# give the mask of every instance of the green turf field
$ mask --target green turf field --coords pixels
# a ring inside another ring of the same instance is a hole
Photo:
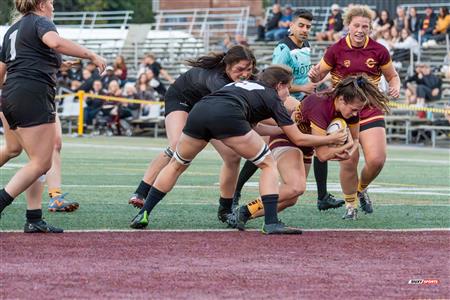
[[[343,208],[322,213],[317,210],[315,200],[315,184],[312,171],[308,179],[308,190],[299,200],[297,205],[282,212],[279,217],[290,225],[295,225],[310,229],[321,228],[374,228],[383,229],[434,228],[450,228],[450,150],[439,149],[403,147],[389,147],[388,160],[383,171],[371,187],[370,194],[374,202],[374,212],[371,216],[360,213],[358,221],[342,221]],[[66,229],[127,229],[130,220],[138,211],[127,204],[128,198],[140,180],[149,162],[165,145],[165,139],[141,138],[101,137],[87,138],[64,138],[62,155],[63,159],[63,190],[69,193],[69,198],[80,202],[80,209],[74,213],[44,213],[47,220]],[[152,215],[149,229],[221,229],[227,227],[217,220],[216,213],[218,201],[218,175],[221,163],[217,153],[209,146],[182,176],[173,191],[157,206]],[[0,230],[21,230],[24,223],[26,207],[24,197],[20,196],[12,205],[5,210],[0,221]],[[0,169],[0,182],[3,187],[10,178],[26,161],[25,155],[11,161]],[[329,165],[329,190],[341,197],[338,179],[338,163],[332,161]],[[257,176],[255,176],[243,190],[243,199],[250,200],[257,196]],[[261,228],[261,219],[248,222],[248,228]],[[45,210],[48,197],[44,194]]]

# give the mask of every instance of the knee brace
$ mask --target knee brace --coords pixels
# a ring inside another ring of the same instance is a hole
[[[177,162],[178,162],[183,165],[187,166],[191,164],[192,160],[187,160],[181,157],[177,151],[175,151],[173,155]]]
[[[164,154],[168,156],[170,158],[172,158],[174,154],[174,152],[170,147],[169,145],[164,151]]]
[[[249,159],[253,164],[258,165],[264,161],[265,157],[269,155],[271,152],[267,144],[264,144],[263,146],[257,155],[253,158]]]

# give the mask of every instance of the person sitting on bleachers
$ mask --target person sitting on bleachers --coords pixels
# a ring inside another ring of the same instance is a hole
[[[425,10],[425,16],[423,17],[419,26],[420,29],[419,33],[421,40],[422,44],[427,41],[431,38],[433,34],[432,33],[435,27],[437,19],[436,16],[433,11],[433,8],[429,6]]]
[[[141,73],[143,74],[139,75],[138,79],[135,84],[136,92],[138,100],[139,99],[154,101],[156,101],[155,93],[157,93],[151,86],[146,74],[147,73]]]
[[[418,40],[418,36],[420,28],[421,21],[421,17],[417,15],[417,11],[415,7],[410,7],[408,11],[408,14],[406,20],[407,25],[406,26],[409,31],[413,37],[417,40]]]
[[[101,77],[101,81],[103,86],[108,88],[109,90],[110,83],[113,81],[117,81],[115,82],[119,83],[119,79],[114,73],[114,67],[110,66],[107,66],[105,70],[105,74]]]
[[[276,40],[277,41],[282,39],[288,35],[289,26],[292,20],[292,8],[290,5],[286,5],[282,16],[278,24],[278,28],[267,32],[266,31],[265,38],[268,41],[272,41]]]
[[[382,9],[380,13],[380,17],[378,21],[373,29],[375,35],[378,36],[382,36],[384,31],[390,31],[391,28],[394,24],[393,20],[390,17],[389,11],[385,9]]]
[[[104,102],[105,101],[97,98],[92,98],[88,97],[86,100],[86,107],[84,108],[85,124],[88,126],[93,125],[93,121],[102,108]],[[92,88],[89,92],[90,94],[99,95],[104,95],[103,87],[101,81],[97,79],[98,80],[93,81]]]
[[[153,73],[155,78],[159,81],[160,75],[167,80],[170,84],[174,82],[174,80],[170,75],[156,59],[155,55],[151,53],[147,53],[144,57],[143,61],[140,66],[140,68],[138,74],[144,73],[145,72],[150,69]]]
[[[272,8],[271,13],[267,20],[267,22],[265,26],[261,25],[258,25],[257,32],[257,37],[256,41],[264,41],[265,39],[265,33],[278,28],[278,23],[280,20],[282,16],[280,4],[276,3],[275,3]]]
[[[407,24],[407,19],[405,11],[405,8],[401,6],[397,6],[396,11],[396,17],[394,20],[394,25],[395,27],[398,32],[401,32],[402,29],[406,28]]]
[[[126,82],[127,78],[127,68],[124,57],[122,55],[117,55],[113,64],[114,72],[114,74],[119,78],[120,82],[121,87],[122,85],[123,87]]]
[[[413,37],[410,33],[407,28],[402,28],[400,38],[397,42],[391,41],[390,43],[391,49],[393,49],[392,57],[392,61],[397,62],[402,62],[410,60],[411,51],[412,49],[414,58],[415,60],[419,52],[419,45],[417,41]]]
[[[328,18],[327,23],[327,28],[325,32],[318,32],[316,36],[318,41],[333,41],[338,40],[340,36],[335,33],[337,33],[341,32],[344,26],[340,6],[337,4],[333,4],[331,7],[331,14]],[[337,39],[334,38],[337,37]]]
[[[442,90],[442,79],[438,76],[432,74],[430,66],[427,64],[421,63],[417,65],[417,66],[415,75],[407,79],[406,82],[409,83],[413,81],[416,83],[415,90],[409,86],[410,91],[413,93],[409,100],[408,104],[415,104],[419,106],[424,106],[428,102],[438,100],[441,98]]]
[[[432,32],[432,35],[428,41],[423,44],[423,47],[431,47],[436,46],[438,42],[440,42],[445,41],[446,37],[450,32],[450,15],[447,7],[440,7],[439,12],[439,13],[435,27]]]
[[[148,69],[145,73],[147,77],[149,83],[152,88],[157,92],[160,99],[158,100],[163,100],[164,98],[164,96],[167,90],[163,84],[162,84],[158,78],[155,78],[153,71],[150,69]]]

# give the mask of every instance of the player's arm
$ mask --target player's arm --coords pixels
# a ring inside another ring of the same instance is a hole
[[[0,61],[0,90],[3,86],[4,80],[5,80],[6,72],[6,64]]]
[[[54,31],[47,31],[42,37],[42,41],[50,48],[62,54],[82,58],[89,59],[99,68],[99,72],[102,73],[106,67],[106,60],[92,51],[76,43],[61,37],[60,37],[58,33]]]
[[[400,90],[401,82],[399,76],[392,63],[393,62],[390,62],[386,65],[381,67],[382,73],[386,79],[389,85],[389,95],[395,98],[398,98],[400,94]]]
[[[347,138],[347,132],[344,130],[340,130],[333,134],[329,135],[323,135],[323,136],[307,134],[302,133],[295,124],[284,126],[281,127],[283,131],[289,138],[292,142],[299,146],[307,146],[311,147],[324,145],[337,144],[343,144]]]
[[[352,138],[353,142],[353,147],[348,150],[346,150],[341,153],[337,153],[335,159],[338,160],[345,160],[350,158],[354,152],[358,150],[359,146],[359,129],[360,131],[359,123],[355,124],[351,124],[349,125],[350,135],[348,135]]]
[[[316,86],[317,88],[318,83],[310,82],[307,83],[302,85],[300,85],[292,84],[289,90],[292,93],[298,92],[302,92],[306,94],[310,94],[314,93]]]
[[[259,135],[264,136],[270,136],[279,135],[283,133],[282,129],[275,124],[275,126],[273,125],[264,124],[263,122],[260,122],[253,128]],[[272,120],[274,119],[269,119]]]
[[[323,58],[322,58],[320,62],[316,65],[311,68],[308,74],[308,78],[309,77],[311,82],[318,83],[323,80],[328,73],[329,73],[332,68],[332,66],[328,65]]]
[[[344,145],[337,147],[332,146],[334,145],[322,145],[315,147],[315,153],[318,159],[323,162],[334,159],[340,160],[344,160],[350,158],[349,151],[354,147],[354,143],[352,135],[348,135],[347,141]],[[312,126],[312,135],[318,137],[325,137],[326,132],[318,129]],[[345,128],[340,130],[346,130]]]

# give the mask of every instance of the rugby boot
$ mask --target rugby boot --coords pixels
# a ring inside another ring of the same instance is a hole
[[[373,207],[372,202],[368,194],[367,189],[361,192],[358,192],[358,197],[360,204],[361,209],[367,214],[373,213]]]
[[[267,234],[302,234],[302,230],[299,228],[286,226],[284,223],[279,220],[277,223],[269,224],[264,224],[262,229],[262,233]]]
[[[30,222],[26,222],[24,226],[24,233],[63,233],[63,229],[51,225],[47,223],[43,220],[38,220],[40,221]]]
[[[328,193],[327,194],[323,199],[318,199],[317,204],[317,206],[320,211],[325,210],[338,208],[344,205],[345,203],[345,201],[341,199],[336,199],[332,194]]]

